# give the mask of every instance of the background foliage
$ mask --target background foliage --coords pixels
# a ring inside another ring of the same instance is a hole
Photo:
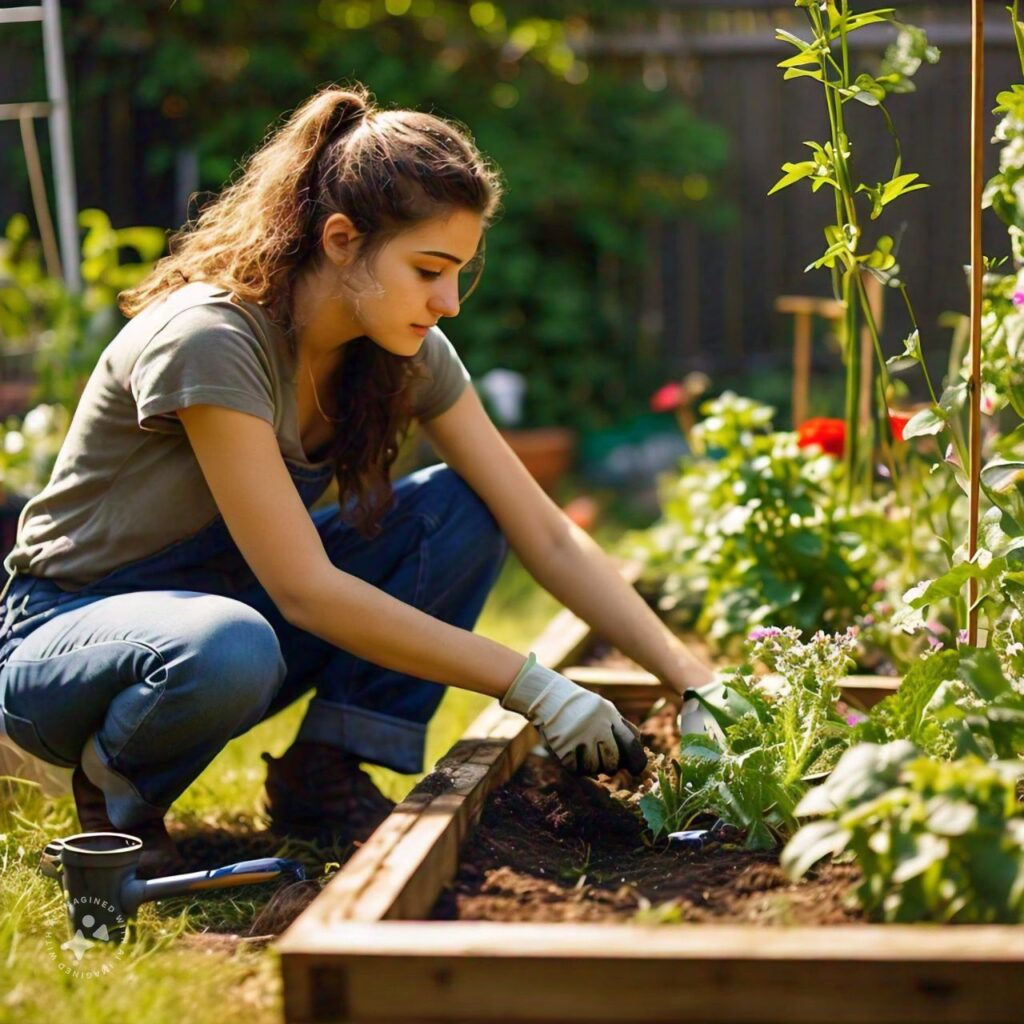
[[[643,259],[642,228],[650,219],[689,214],[708,227],[725,226],[731,210],[716,193],[715,180],[729,153],[724,133],[694,116],[678,97],[648,91],[633,75],[577,57],[570,43],[584,38],[593,22],[609,30],[623,13],[609,4],[450,2],[441,0],[331,0],[302,5],[146,0],[127,5],[117,0],[82,0],[67,17],[66,39],[76,72],[72,101],[86,108],[128,96],[146,146],[140,173],[165,189],[182,151],[197,153],[200,189],[217,191],[280,115],[326,82],[358,79],[369,85],[382,104],[415,106],[463,121],[505,173],[508,189],[504,215],[488,238],[488,268],[482,284],[451,334],[474,376],[500,365],[528,374],[527,420],[593,428],[640,409],[659,372],[637,361],[630,297],[638,290]]]

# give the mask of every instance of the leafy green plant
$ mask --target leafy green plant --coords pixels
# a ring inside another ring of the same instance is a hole
[[[1020,761],[986,761],[972,754],[951,763],[927,758],[907,739],[883,745],[864,743],[847,750],[826,783],[806,794],[796,809],[797,816],[821,816],[798,832],[782,852],[782,865],[793,879],[803,876],[821,857],[852,851],[864,877],[855,894],[871,918],[889,922],[1024,923],[1024,807],[1016,792],[1024,767]]]
[[[989,759],[1010,758],[1024,755],[1024,694],[1006,678],[996,650],[972,648],[964,645],[955,650],[936,651],[917,660],[903,679],[898,690],[871,709],[868,720],[856,729],[855,740],[878,743],[908,740],[931,756],[948,759],[969,754]]]
[[[655,836],[685,827],[699,815],[713,815],[746,832],[745,845],[752,849],[770,848],[797,827],[795,810],[811,779],[826,773],[835,764],[851,736],[851,725],[836,708],[839,681],[849,669],[857,637],[851,633],[830,636],[820,633],[802,643],[799,630],[770,628],[751,633],[750,657],[776,674],[770,687],[760,684],[749,668],[722,675],[717,681],[686,694],[699,702],[711,723],[711,734],[684,734],[678,759],[662,758],[655,768],[650,788],[637,799],[640,810]]]
[[[317,83],[357,79],[368,84],[384,107],[411,106],[455,118],[470,127],[482,149],[501,167],[507,183],[503,214],[488,234],[487,270],[451,335],[475,378],[498,366],[529,374],[523,426],[563,425],[589,431],[641,413],[652,384],[661,374],[654,339],[629,308],[644,275],[642,235],[651,223],[682,217],[713,233],[735,222],[738,211],[721,186],[731,144],[721,128],[698,116],[673,86],[654,92],[620,62],[584,50],[590,32],[609,35],[630,26],[636,14],[623,4],[533,5],[496,0],[324,0],[315,4],[245,6],[194,1],[140,0],[124,8],[102,0],[85,0],[66,15],[68,55],[83,54],[73,91],[87,105],[112,92],[130,98],[140,119],[160,126],[147,141],[140,173],[163,189],[182,150],[196,154],[200,190],[219,190],[285,110],[304,100]]]
[[[36,495],[48,481],[70,422],[70,415],[64,407],[59,405],[39,405],[30,410],[23,418],[10,417],[0,430],[0,498],[11,496],[25,499]]]
[[[677,626],[695,626],[718,650],[734,651],[750,628],[767,623],[805,630],[846,628],[867,609],[872,583],[900,558],[906,536],[906,515],[891,498],[862,503],[850,511],[841,497],[838,460],[812,446],[800,447],[796,434],[772,431],[772,409],[728,392],[701,405],[706,418],[694,427],[691,437],[701,453],[683,461],[679,475],[663,479],[661,495],[663,518],[655,525],[628,538],[624,549],[646,562],[641,586],[655,593],[659,609]]]
[[[857,494],[868,498],[872,492],[874,436],[878,436],[887,455],[893,439],[885,399],[890,389],[889,370],[864,282],[864,273],[874,274],[882,283],[899,290],[915,327],[898,359],[921,366],[930,390],[931,386],[920,350],[920,336],[904,283],[899,278],[894,238],[883,233],[865,247],[863,225],[856,198],[863,193],[870,205],[867,217],[874,222],[896,199],[928,186],[914,173],[903,173],[901,146],[886,102],[891,95],[913,91],[912,77],[924,62],[936,63],[940,51],[928,44],[924,30],[897,22],[894,7],[854,13],[847,0],[796,0],[795,6],[805,12],[813,36],[809,41],[779,28],[775,37],[795,47],[797,52],[779,63],[786,79],[809,79],[822,85],[831,136],[824,142],[807,141],[812,158],[783,164],[784,173],[768,194],[804,181],[816,192],[825,185],[833,190],[836,222],[825,226],[826,250],[806,270],[828,268],[835,296],[846,303],[842,339],[847,375],[846,402],[846,496],[851,504]],[[844,107],[854,101],[879,111],[894,142],[894,164],[888,181],[858,183],[853,174],[853,143],[848,135]],[[853,32],[890,22],[898,29],[897,43],[888,50],[879,73],[852,73],[848,41]],[[874,422],[861,420],[861,379],[859,327],[862,322],[869,332],[879,364],[870,379],[878,383]],[[890,470],[895,477],[895,467],[890,457]]]
[[[73,295],[60,280],[49,276],[44,269],[40,244],[30,234],[27,218],[19,214],[10,219],[0,243],[0,339],[9,353],[14,348],[35,352],[36,400],[75,409],[83,385],[103,349],[125,322],[116,306],[117,294],[143,278],[163,251],[166,240],[161,229],[146,227],[114,228],[104,211],[89,208],[79,213],[79,224],[84,230],[81,251],[82,292]]]

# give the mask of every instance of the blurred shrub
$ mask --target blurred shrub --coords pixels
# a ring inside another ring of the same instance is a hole
[[[125,322],[116,306],[117,293],[141,279],[164,249],[164,232],[156,228],[138,227],[114,229],[104,211],[89,208],[79,213],[79,222],[84,231],[81,253],[82,292],[76,296],[67,290],[61,280],[47,275],[39,242],[31,236],[27,219],[22,215],[12,216],[0,241],[0,344],[5,355],[13,350],[34,352],[35,397],[39,402],[55,403],[73,412],[85,381],[102,351]],[[131,258],[124,262],[127,251]]]
[[[728,155],[723,132],[697,118],[677,96],[647,90],[632,71],[578,57],[592,29],[611,32],[626,26],[629,5],[460,2],[445,0],[332,0],[300,5],[144,0],[128,5],[108,0],[83,0],[70,16],[70,50],[79,55],[76,91],[83,102],[104,103],[108,95],[131,95],[137,110],[158,112],[164,127],[145,144],[145,173],[165,174],[184,146],[198,151],[201,188],[218,190],[283,110],[297,104],[322,83],[353,78],[366,82],[384,105],[414,106],[454,118],[470,126],[481,146],[503,169],[508,185],[504,216],[488,237],[488,269],[452,336],[475,376],[501,365],[530,377],[525,410],[527,422],[596,427],[643,410],[644,398],[661,373],[637,357],[637,326],[627,311],[642,279],[646,224],[665,218],[694,217],[709,229],[727,225],[733,210],[718,195],[717,180]]]

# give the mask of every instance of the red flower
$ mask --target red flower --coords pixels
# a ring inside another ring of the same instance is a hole
[[[901,443],[904,439],[904,429],[912,417],[913,413],[896,412],[890,411],[889,416],[889,420],[894,439]]]
[[[813,418],[804,422],[798,429],[798,445],[802,448],[812,446],[819,446],[823,452],[838,458],[843,456],[845,444],[845,423],[842,419],[820,418]]]
[[[650,409],[655,412],[666,412],[674,410],[682,404],[687,396],[687,392],[684,386],[679,382],[670,382],[658,389],[650,399]]]

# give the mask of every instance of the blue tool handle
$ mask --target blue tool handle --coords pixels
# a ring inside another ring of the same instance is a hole
[[[236,863],[213,869],[147,880],[139,903],[174,895],[271,881],[288,875],[296,881],[305,880],[305,871],[299,862],[282,858],[263,858]]]

